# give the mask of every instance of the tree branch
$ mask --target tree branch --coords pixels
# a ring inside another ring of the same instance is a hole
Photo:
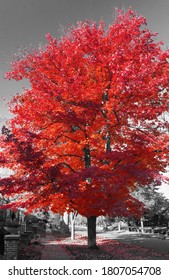
[[[76,173],[76,171],[68,164],[64,162],[61,162],[57,165],[59,166],[60,165],[64,165],[68,167],[73,173]]]
[[[57,156],[62,157],[68,156],[69,157],[77,157],[82,159],[84,157],[80,156],[71,154],[67,154],[59,155],[61,154],[56,154]]]
[[[71,138],[71,137],[63,135],[63,137],[67,138],[74,142],[78,144],[80,144],[80,141],[78,141],[74,139]]]

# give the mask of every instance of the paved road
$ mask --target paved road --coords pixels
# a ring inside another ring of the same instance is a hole
[[[169,239],[164,239],[163,236],[160,236],[160,238],[156,236],[144,235],[141,236],[141,234],[121,234],[115,235],[107,233],[103,234],[99,234],[99,236],[103,236],[107,238],[111,238],[119,241],[126,244],[133,244],[141,246],[146,248],[153,249],[154,249],[159,252],[169,252]]]

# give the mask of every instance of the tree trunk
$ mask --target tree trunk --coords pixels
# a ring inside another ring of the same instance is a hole
[[[65,211],[63,217],[62,215],[62,220],[60,222],[60,229],[61,233],[65,234],[69,234],[70,233],[69,228],[69,214],[66,212]]]
[[[88,248],[92,249],[96,249],[97,248],[96,241],[96,216],[92,216],[87,218],[88,235]]]
[[[68,227],[69,225],[69,214],[66,212],[64,212],[63,216],[63,220]]]
[[[103,230],[106,231],[108,230],[107,223],[107,217],[104,217],[103,220]]]
[[[71,220],[71,240],[74,240],[75,238],[75,221],[77,214],[78,213],[72,213],[70,214]]]
[[[121,231],[121,221],[118,221],[118,231]]]
[[[97,248],[96,243],[96,216],[91,216],[87,218],[88,237],[88,248],[92,249],[96,249]],[[83,148],[84,154],[85,168],[90,168],[91,166],[91,160],[90,151],[89,147],[84,146],[86,147]],[[90,179],[90,178],[86,178],[86,182],[92,179]]]
[[[71,225],[71,240],[75,240],[75,225],[74,220],[72,220]]]
[[[143,218],[140,219],[141,227],[141,232],[143,235],[144,231],[144,225]]]

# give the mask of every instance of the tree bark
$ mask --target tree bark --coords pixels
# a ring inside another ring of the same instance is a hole
[[[60,231],[64,234],[70,234],[69,227],[69,214],[66,212],[65,211],[63,217],[62,215],[62,220],[60,222]]]
[[[66,212],[64,212],[63,216],[63,220],[68,227],[69,225],[69,214]]]
[[[87,218],[88,237],[88,248],[92,249],[96,249],[97,248],[96,241],[96,216],[91,216]],[[84,154],[85,168],[90,168],[91,166],[91,160],[90,151],[89,147],[85,147],[83,148]],[[86,182],[88,180],[92,180],[90,178],[86,178]]]
[[[140,219],[141,227],[141,232],[143,235],[144,231],[144,225],[143,218]]]
[[[71,240],[75,240],[75,222],[76,221],[72,220],[71,225]]]
[[[90,149],[85,147],[83,149],[84,153],[85,167],[88,168],[91,166],[91,160],[90,153]]]
[[[88,248],[93,249],[97,249],[96,240],[96,218],[98,217],[94,216],[89,217],[87,219],[88,235]]]
[[[74,240],[75,238],[75,221],[77,214],[78,213],[72,213],[72,211],[70,215],[71,219],[71,240]]]
[[[121,231],[121,221],[118,221],[118,231]]]

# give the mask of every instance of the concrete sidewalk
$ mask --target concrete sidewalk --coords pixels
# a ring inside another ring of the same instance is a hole
[[[41,243],[43,246],[41,258],[41,260],[73,260],[74,258],[62,245],[57,242],[57,240],[43,240]]]

